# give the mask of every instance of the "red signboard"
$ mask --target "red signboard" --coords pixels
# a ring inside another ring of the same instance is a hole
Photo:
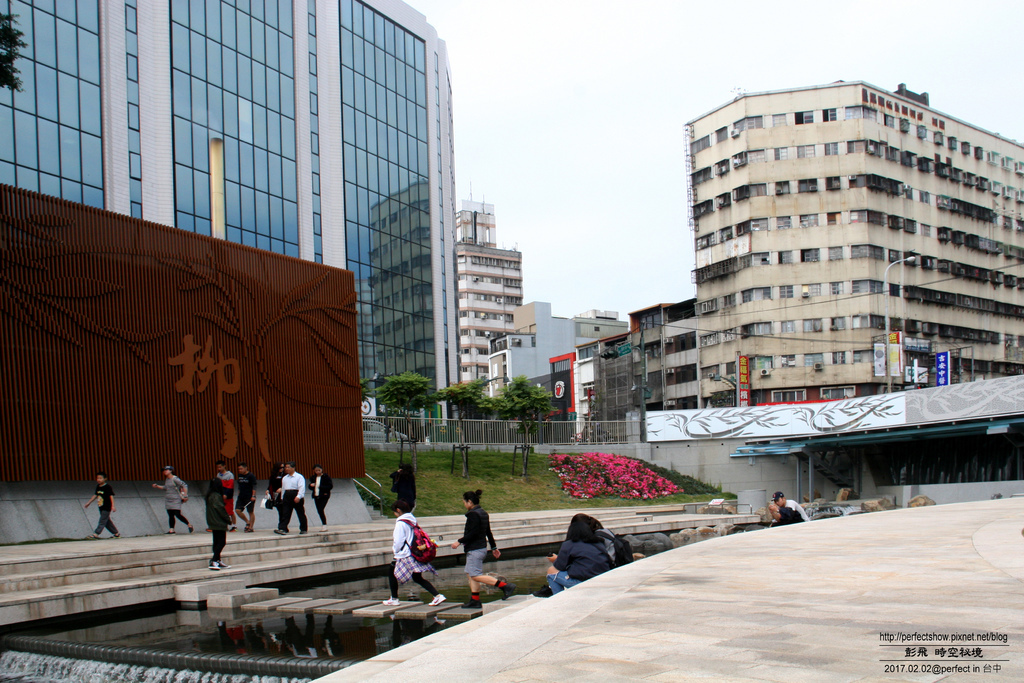
[[[738,386],[739,400],[738,405],[744,407],[750,405],[750,386],[749,363],[749,357],[741,355],[738,359]]]

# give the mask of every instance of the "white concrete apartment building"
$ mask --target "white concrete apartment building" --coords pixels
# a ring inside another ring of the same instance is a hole
[[[726,399],[735,389],[720,377],[735,378],[739,357],[750,359],[750,403],[829,399],[885,392],[884,353],[881,372],[873,360],[873,344],[884,342],[886,301],[893,331],[902,331],[905,363],[934,370],[935,353],[950,352],[949,383],[1020,373],[1024,338],[1024,146],[930,107],[928,95],[910,92],[902,85],[893,93],[864,82],[839,83],[743,95],[688,123],[690,191],[697,264],[696,281],[702,397]],[[925,382],[925,377],[893,376],[894,389]],[[928,372],[927,384],[936,385],[936,373]]]
[[[458,324],[459,336],[459,380],[465,382],[488,377],[489,342],[514,330],[513,315],[514,309],[522,304],[522,256],[518,250],[498,248],[496,234],[496,219],[493,205],[480,202],[463,201],[456,218],[456,267],[458,280],[459,312]]]

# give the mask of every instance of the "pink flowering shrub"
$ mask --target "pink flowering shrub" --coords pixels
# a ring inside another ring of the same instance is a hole
[[[651,471],[639,460],[611,454],[599,453],[553,454],[549,455],[550,469],[558,475],[563,491],[576,498],[616,497],[627,499],[650,499],[683,492],[681,488]]]

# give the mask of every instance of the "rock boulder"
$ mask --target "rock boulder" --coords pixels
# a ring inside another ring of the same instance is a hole
[[[895,505],[887,498],[881,498],[862,501],[861,507],[864,512],[874,512],[895,509]]]
[[[936,505],[935,501],[929,497],[924,495],[919,495],[914,497],[907,502],[906,507],[911,508],[918,507]]]

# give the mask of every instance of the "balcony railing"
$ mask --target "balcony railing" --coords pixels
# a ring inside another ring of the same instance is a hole
[[[363,417],[364,444],[369,446],[375,443],[396,443],[414,440],[419,443],[485,445],[521,445],[523,440],[520,422],[499,420],[462,420],[435,418],[415,418],[409,421],[401,417]],[[545,421],[540,423],[540,429],[529,435],[528,443],[534,445],[610,444],[638,443],[640,439],[640,421]]]

